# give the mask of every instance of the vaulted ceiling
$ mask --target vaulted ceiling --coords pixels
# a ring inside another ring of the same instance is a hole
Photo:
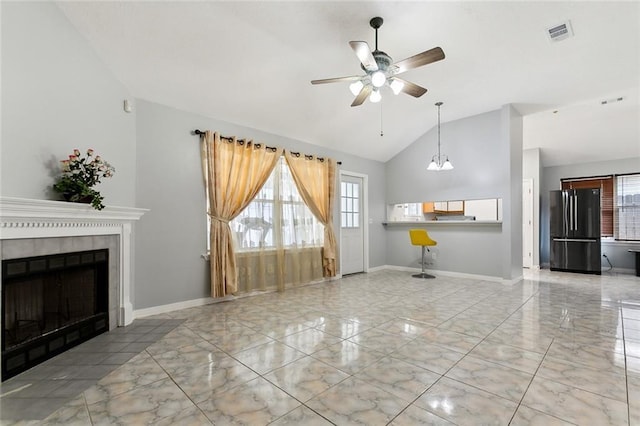
[[[314,2],[310,1],[290,2],[61,2],[57,4],[133,96],[375,160],[387,161],[435,125],[437,116],[435,102],[444,101],[441,119],[445,122],[493,110],[511,102],[525,116],[525,149],[541,147],[544,166],[640,156],[640,2]],[[381,103],[350,107],[353,97],[346,82],[312,86],[309,80],[362,74],[359,62],[347,42],[361,39],[373,47],[376,41],[368,21],[376,15],[385,18],[379,33],[379,47],[397,61],[439,45],[445,51],[446,59],[405,73],[403,77],[430,90],[418,99],[383,88]],[[569,20],[575,36],[559,42],[550,42],[546,29]],[[601,100],[619,98],[623,101],[602,105]]]

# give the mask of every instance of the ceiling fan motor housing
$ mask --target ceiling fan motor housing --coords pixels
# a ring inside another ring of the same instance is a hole
[[[372,52],[372,53],[379,70],[386,73],[386,72],[393,62],[391,57],[382,51],[376,50]],[[368,71],[361,63],[361,67],[368,75],[376,71]]]
[[[383,72],[387,70],[392,63],[392,58],[388,55],[385,52],[376,50],[376,51],[372,52],[372,53],[377,64],[379,69]]]

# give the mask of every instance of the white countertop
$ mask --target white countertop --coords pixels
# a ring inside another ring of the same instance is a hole
[[[485,220],[437,220],[427,221],[423,220],[417,221],[391,221],[381,222],[385,225],[501,225],[503,221]]]

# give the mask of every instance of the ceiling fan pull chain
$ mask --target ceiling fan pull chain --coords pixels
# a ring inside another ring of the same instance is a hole
[[[383,120],[382,107],[382,103],[380,103],[380,137],[382,137],[384,136],[383,131]]]

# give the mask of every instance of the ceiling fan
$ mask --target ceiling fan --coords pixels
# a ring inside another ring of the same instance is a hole
[[[383,18],[375,17],[370,20],[370,26],[375,29],[375,50],[371,51],[368,44],[363,41],[350,41],[349,43],[361,63],[361,67],[365,71],[365,75],[352,76],[315,80],[311,80],[312,85],[348,81],[353,81],[349,87],[355,98],[351,106],[360,106],[368,96],[370,101],[375,103],[381,100],[380,88],[387,84],[396,95],[403,92],[417,98],[426,93],[427,89],[398,77],[398,75],[412,69],[444,59],[446,55],[439,46],[394,63],[392,62],[392,58],[383,51],[378,50],[378,29],[383,25]]]

